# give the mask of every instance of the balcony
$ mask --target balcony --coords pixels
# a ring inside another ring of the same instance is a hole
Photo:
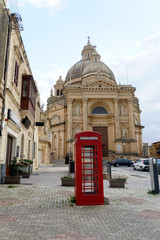
[[[21,106],[22,110],[29,110],[33,117],[34,119],[35,112],[36,98],[37,88],[36,88],[34,80],[32,76],[30,75],[24,75],[22,79],[22,87],[21,102]]]

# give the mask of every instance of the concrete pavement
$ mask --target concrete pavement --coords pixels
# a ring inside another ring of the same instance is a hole
[[[160,195],[155,196],[147,194],[147,189],[133,188],[128,183],[125,189],[112,189],[108,187],[108,181],[104,179],[104,195],[110,199],[110,204],[102,206],[86,206],[84,207],[70,206],[69,201],[70,195],[74,195],[74,187],[61,187],[60,177],[68,174],[68,166],[57,163],[55,167],[51,165],[48,167],[42,166],[28,179],[22,179],[21,185],[16,185],[15,188],[8,188],[8,185],[0,185],[0,240],[71,240],[75,239],[84,240],[100,240],[104,239],[111,240],[160,240]]]

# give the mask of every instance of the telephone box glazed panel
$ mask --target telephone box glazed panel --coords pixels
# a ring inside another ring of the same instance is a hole
[[[103,184],[103,180],[102,157],[102,151],[101,136],[99,133],[90,131],[85,131],[87,132],[81,132],[76,134],[74,147],[75,147],[74,151],[75,167],[75,187],[76,205],[103,205],[104,203]]]

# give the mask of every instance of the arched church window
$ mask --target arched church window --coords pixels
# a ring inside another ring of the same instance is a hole
[[[59,89],[57,89],[57,96],[59,96]]]
[[[63,95],[62,90],[60,90],[60,95]]]
[[[107,114],[108,113],[106,109],[103,107],[96,107],[92,110],[92,114]]]

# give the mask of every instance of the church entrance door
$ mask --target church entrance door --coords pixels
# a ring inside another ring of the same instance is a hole
[[[97,132],[101,134],[102,148],[102,157],[108,157],[108,127],[93,127],[93,131]]]

